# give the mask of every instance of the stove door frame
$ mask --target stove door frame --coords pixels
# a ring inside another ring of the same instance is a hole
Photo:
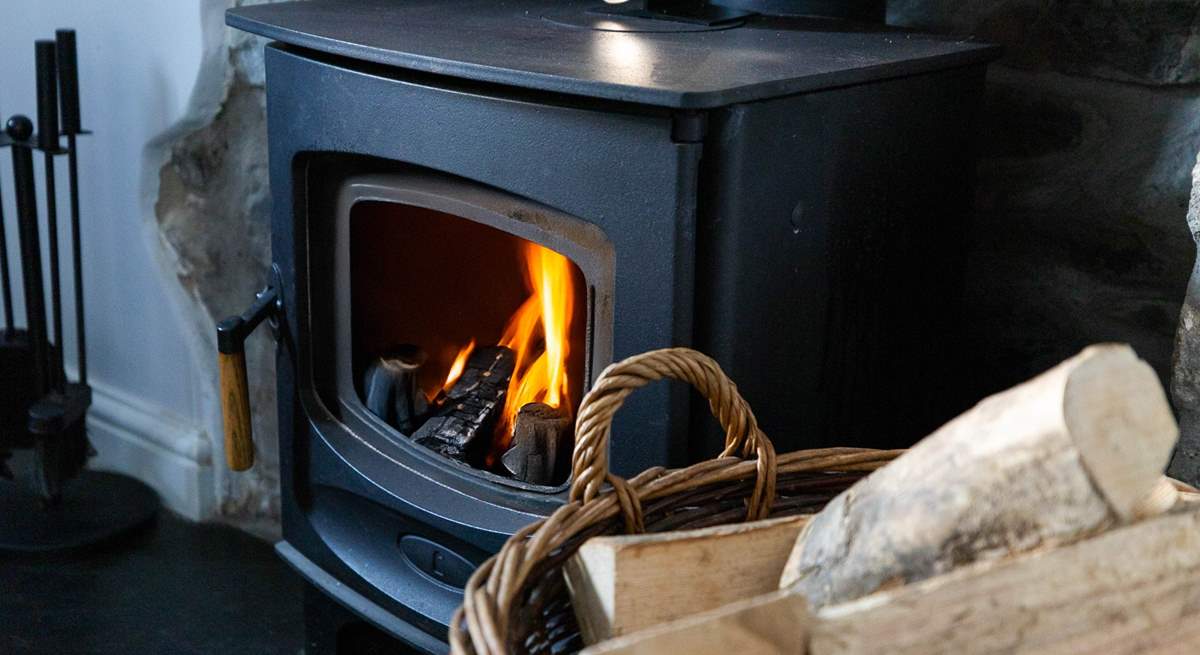
[[[598,227],[552,209],[494,190],[442,175],[400,172],[349,177],[339,193],[335,234],[335,326],[332,338],[335,350],[334,371],[314,371],[314,377],[333,375],[337,398],[326,400],[337,404],[337,413],[355,437],[369,441],[382,454],[420,461],[423,466],[440,470],[439,479],[463,493],[484,497],[493,495],[494,484],[540,494],[566,491],[567,482],[553,490],[526,484],[453,462],[415,444],[365,408],[356,388],[353,370],[351,267],[351,211],[358,202],[378,202],[429,209],[488,226],[556,251],[571,260],[583,273],[586,286],[587,317],[585,366],[581,380],[589,387],[600,369],[612,360],[613,290],[614,278],[612,245]],[[331,336],[315,333],[325,326],[313,325],[315,342],[328,343]],[[327,436],[331,442],[344,435],[336,432]],[[402,453],[385,454],[398,446]],[[393,431],[399,439],[389,438]]]

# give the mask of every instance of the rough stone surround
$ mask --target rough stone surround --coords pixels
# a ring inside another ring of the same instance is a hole
[[[262,39],[227,29],[223,51],[215,53],[225,76],[219,108],[205,124],[183,134],[169,146],[169,156],[159,172],[159,191],[154,211],[165,247],[171,249],[178,283],[196,306],[196,332],[211,341],[215,359],[214,322],[247,308],[259,286],[267,282],[270,263],[270,207]],[[248,339],[246,351],[257,464],[248,472],[235,474],[224,471],[223,456],[217,458],[223,474],[218,476],[219,511],[223,518],[272,533],[279,516],[279,467],[273,342],[264,328]],[[201,10],[222,13],[226,7],[214,2]],[[227,6],[257,4],[263,0],[233,0]],[[211,394],[216,398],[215,366]],[[220,434],[213,448],[220,453]]]
[[[1149,85],[1179,85],[1200,83],[1200,4],[1194,0],[890,0],[889,22],[947,34],[968,35],[1006,46],[1004,65],[1029,70],[1050,70],[1083,77]]]
[[[894,0],[889,15],[892,23],[997,42],[1007,47],[1004,59],[993,67],[989,80],[968,285],[971,330],[979,356],[977,394],[1010,385],[1097,341],[1128,341],[1166,380],[1170,376],[1173,334],[1194,252],[1183,218],[1190,188],[1189,170],[1200,142],[1200,40],[1200,2],[1172,0],[1076,1]]]
[[[1183,306],[1177,365],[1172,373],[1174,334],[1196,250],[1185,219],[1192,184],[1190,174],[1200,142],[1200,7],[1197,0],[892,0],[889,19],[895,23],[1002,43],[1007,53],[991,74],[979,176],[976,224],[970,260],[971,330],[979,357],[979,394],[1014,383],[1096,341],[1128,341],[1172,386],[1184,438],[1171,471],[1193,481],[1200,476],[1200,399],[1195,384],[1200,378],[1200,335],[1191,332],[1200,300],[1200,281],[1193,280],[1189,303]],[[1198,229],[1193,205],[1192,232]]]
[[[1173,398],[1179,418],[1181,436],[1170,470],[1171,474],[1194,484],[1200,484],[1200,259],[1196,259],[1181,312],[1177,335],[1172,386]],[[1200,244],[1200,155],[1193,171],[1191,199],[1187,214],[1187,223],[1197,244]]]

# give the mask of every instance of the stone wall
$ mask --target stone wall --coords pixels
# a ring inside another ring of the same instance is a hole
[[[1181,431],[1180,442],[1171,466],[1171,474],[1192,484],[1200,484],[1200,259],[1196,260],[1181,313],[1177,335],[1175,364],[1172,389]],[[1187,214],[1187,222],[1196,243],[1200,245],[1200,155],[1193,171],[1191,199]]]
[[[159,195],[154,209],[163,242],[173,251],[178,279],[188,297],[197,305],[197,332],[212,340],[212,359],[215,364],[215,321],[245,310],[260,287],[268,281],[270,262],[270,208],[262,40],[234,30],[226,30],[225,47],[214,54],[217,68],[225,75],[222,83],[214,88],[221,94],[217,111],[203,125],[179,136],[170,147],[170,156],[159,172]],[[256,457],[255,466],[245,474],[225,471],[222,456],[218,458],[218,510],[225,519],[270,533],[279,516],[279,470],[273,341],[264,325],[247,342],[246,350]],[[225,12],[222,3],[207,3],[201,11]],[[227,6],[257,4],[263,0],[232,0]],[[216,386],[215,366],[210,382]]]
[[[1193,0],[892,0],[889,22],[941,33],[974,37],[1004,45],[1006,52],[989,76],[968,284],[971,334],[975,345],[978,395],[1001,388],[1048,367],[1094,341],[1126,341],[1151,363],[1165,381],[1170,376],[1173,336],[1195,250],[1185,220],[1191,169],[1200,141],[1200,2]]]

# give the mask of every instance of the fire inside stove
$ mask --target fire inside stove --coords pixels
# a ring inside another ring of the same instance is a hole
[[[355,365],[360,397],[366,408],[414,442],[452,460],[533,485],[557,485],[565,480],[569,466],[575,410],[582,396],[586,341],[586,286],[580,269],[563,254],[493,227],[437,211],[393,203],[362,202],[351,211],[351,256],[352,312]]]

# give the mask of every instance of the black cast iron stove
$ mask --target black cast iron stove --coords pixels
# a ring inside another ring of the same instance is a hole
[[[345,0],[267,4],[230,10],[228,24],[275,40],[266,50],[273,231],[280,347],[278,370],[284,537],[278,550],[312,585],[311,639],[314,650],[349,649],[367,624],[418,651],[443,651],[446,626],[469,572],[518,529],[562,502],[564,484],[530,484],[442,456],[366,407],[363,374],[372,357],[400,342],[417,343],[433,357],[472,338],[498,344],[505,317],[522,298],[519,246],[549,249],[571,262],[570,403],[610,361],[655,348],[686,344],[714,355],[741,386],[779,450],[832,445],[905,446],[961,408],[953,384],[961,358],[957,334],[963,240],[972,194],[973,144],[989,46],[893,31],[880,23],[759,14],[798,7],[880,18],[882,2],[729,1],[705,20],[654,17],[663,2],[622,14],[591,2],[520,0]],[[681,465],[716,454],[720,438],[687,392],[663,385],[635,395],[617,419],[610,458],[618,473],[629,474],[652,465]]]

